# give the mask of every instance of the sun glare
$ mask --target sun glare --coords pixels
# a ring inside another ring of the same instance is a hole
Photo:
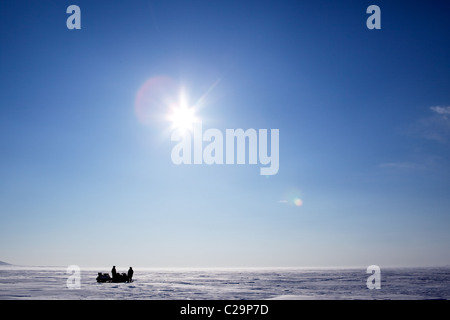
[[[192,130],[193,126],[193,125],[196,121],[195,113],[193,108],[183,107],[184,106],[181,107],[173,108],[172,113],[169,117],[169,118],[172,123],[172,128],[180,130],[183,133]]]
[[[188,107],[187,101],[183,93],[180,96],[180,101],[178,105],[172,107],[170,115],[168,117],[169,121],[173,124],[171,126],[173,130],[179,130],[182,134],[193,129],[193,125],[199,120],[195,115],[195,107]]]

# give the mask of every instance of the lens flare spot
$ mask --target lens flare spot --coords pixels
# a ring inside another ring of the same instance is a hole
[[[303,202],[302,197],[303,199],[303,194],[301,190],[299,188],[295,187],[289,187],[284,193],[280,201],[277,202],[281,203],[286,204],[286,205],[296,207],[301,207],[303,206]]]
[[[303,201],[299,198],[295,198],[294,200],[294,204],[298,207],[302,206],[303,205]]]

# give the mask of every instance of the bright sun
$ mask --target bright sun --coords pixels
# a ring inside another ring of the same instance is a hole
[[[195,107],[189,107],[185,97],[182,93],[180,96],[180,102],[178,105],[171,107],[171,113],[168,117],[172,124],[172,130],[179,130],[182,134],[193,129],[193,124],[200,120],[195,116]]]

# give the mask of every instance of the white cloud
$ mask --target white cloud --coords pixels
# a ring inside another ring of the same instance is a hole
[[[429,108],[438,114],[445,115],[450,115],[450,106],[443,107],[441,106],[433,106]]]
[[[429,116],[419,119],[415,123],[411,124],[409,129],[407,133],[414,136],[424,138],[424,139],[436,141],[447,145],[450,141],[450,106],[432,106],[428,108],[433,112]]]

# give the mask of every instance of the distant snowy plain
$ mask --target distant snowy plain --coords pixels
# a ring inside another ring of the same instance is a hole
[[[34,267],[0,266],[0,300],[16,299],[50,300],[63,299],[68,300],[91,299],[135,300],[142,299],[175,300],[251,300],[274,299],[290,300],[295,299],[325,299],[329,300],[352,299],[370,300],[377,299],[408,300],[441,299],[450,299],[450,268],[381,268],[381,289],[368,289],[366,283],[369,276],[364,268],[336,269],[320,268],[277,268],[205,269],[145,269],[135,268],[133,283],[96,283],[97,272],[110,273],[110,268],[81,268],[80,289],[68,289],[67,282],[69,275],[66,267]],[[119,272],[126,272],[127,268],[117,268]]]

